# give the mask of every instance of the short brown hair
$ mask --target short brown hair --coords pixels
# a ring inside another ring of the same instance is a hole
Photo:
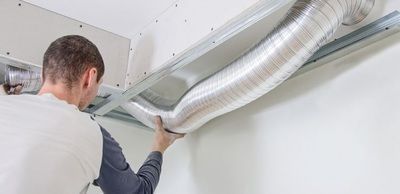
[[[44,81],[48,79],[53,83],[57,83],[58,81],[62,81],[64,83],[70,88],[79,81],[80,77],[84,74],[85,71],[91,68],[96,68],[98,73],[97,78],[98,82],[104,74],[104,65],[102,57],[98,49],[92,42],[85,38],[81,36],[77,35],[68,35],[60,38],[51,43],[44,55],[43,64],[43,79]]]

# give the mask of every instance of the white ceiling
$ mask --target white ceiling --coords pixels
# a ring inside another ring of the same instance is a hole
[[[106,30],[126,37],[131,38],[136,33],[152,21],[169,7],[173,5],[178,0],[101,0],[25,0],[25,1],[63,15],[80,21]]]

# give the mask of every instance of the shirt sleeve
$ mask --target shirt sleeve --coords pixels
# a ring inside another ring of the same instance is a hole
[[[151,152],[136,174],[133,170],[132,170],[126,160],[119,145],[104,128],[100,126],[103,137],[103,154],[99,177],[95,180],[93,184],[100,187],[105,194],[153,194],[156,187],[159,181],[162,163],[162,154],[159,152]]]

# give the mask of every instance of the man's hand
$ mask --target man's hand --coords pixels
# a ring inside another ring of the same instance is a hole
[[[158,151],[162,153],[177,139],[184,137],[185,134],[180,134],[170,133],[166,131],[163,127],[163,125],[160,117],[158,115],[155,120],[156,125],[155,132],[155,137],[153,145],[152,151]]]
[[[0,95],[19,95],[21,92],[23,88],[23,86],[22,85],[10,86],[6,84],[2,85],[0,85]]]

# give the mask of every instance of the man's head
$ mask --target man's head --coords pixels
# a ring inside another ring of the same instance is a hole
[[[74,35],[68,35],[60,38],[51,43],[44,56],[42,77],[44,85],[62,86],[71,91],[79,91],[79,108],[83,109],[88,106],[90,102],[94,99],[98,91],[98,89],[102,81],[102,77],[104,73],[104,65],[102,57],[96,46],[90,41],[82,36]]]

